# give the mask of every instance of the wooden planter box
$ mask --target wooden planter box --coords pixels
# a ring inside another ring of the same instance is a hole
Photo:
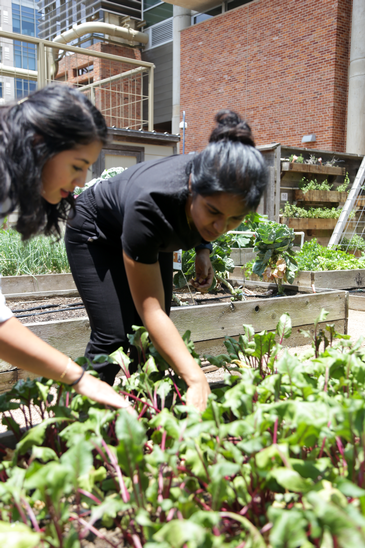
[[[328,166],[316,165],[295,163],[289,162],[281,162],[281,170],[284,172],[290,172],[309,173],[313,174],[334,175],[339,175],[345,176],[345,168],[340,167]]]
[[[299,231],[308,230],[333,230],[337,223],[337,219],[319,218],[287,218],[281,217],[280,222],[287,225],[289,227]]]
[[[293,285],[295,285],[300,289],[307,287],[311,287],[314,283],[315,288],[328,289],[344,290],[354,288],[365,288],[365,269],[360,269],[356,270],[345,270],[323,271],[301,271],[299,273],[294,281]]]
[[[341,291],[320,291],[314,295],[310,289],[306,288],[299,292],[297,287],[286,286],[292,293],[297,292],[298,294],[286,297],[266,298],[240,302],[180,307],[171,309],[171,318],[181,335],[187,330],[191,330],[191,337],[199,354],[205,353],[214,355],[225,353],[224,336],[237,336],[243,332],[241,324],[252,324],[256,332],[275,329],[281,315],[286,312],[290,314],[293,326],[293,336],[284,342],[288,345],[295,346],[308,343],[308,339],[304,339],[298,330],[311,328],[321,309],[324,308],[330,312],[326,322],[335,323],[338,331],[347,333],[348,305],[348,293]],[[28,324],[28,326],[35,334],[61,351],[74,358],[83,355],[90,333],[88,318]],[[11,368],[7,363],[0,362],[0,393],[9,389],[20,378],[33,377],[29,373]],[[252,289],[259,287],[267,289],[275,286],[258,282],[249,282],[245,284]]]
[[[330,202],[337,203],[346,202],[348,196],[347,192],[328,191],[314,190],[308,191],[304,193],[302,190],[295,190],[294,194],[294,198],[296,201],[311,202],[317,202],[326,203]]]
[[[1,283],[2,293],[8,298],[15,298],[19,297],[27,299],[37,297],[44,297],[54,295],[71,296],[78,293],[71,273],[66,273],[56,274],[51,274],[35,276],[6,276],[1,278]]]

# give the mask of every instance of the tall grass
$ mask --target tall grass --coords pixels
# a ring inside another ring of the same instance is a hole
[[[6,230],[0,230],[0,274],[4,276],[21,275],[35,275],[53,273],[70,272],[65,247],[63,240],[55,241],[50,238],[42,236],[38,236],[27,242],[23,243],[19,234],[11,228]]]

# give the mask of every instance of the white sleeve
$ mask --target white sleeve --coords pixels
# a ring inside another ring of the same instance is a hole
[[[13,316],[13,314],[11,310],[6,306],[5,298],[1,291],[1,275],[0,278],[0,323],[1,323],[7,320]]]

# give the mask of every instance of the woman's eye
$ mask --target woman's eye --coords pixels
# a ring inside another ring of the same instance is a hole
[[[76,171],[82,171],[82,168],[75,166],[73,166],[73,169]]]

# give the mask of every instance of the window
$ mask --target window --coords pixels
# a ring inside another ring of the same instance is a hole
[[[201,23],[202,22],[222,13],[222,7],[221,5],[217,7],[202,13],[193,16],[193,24]]]
[[[3,84],[4,83],[0,82],[0,97],[2,100],[3,96]]]
[[[18,78],[16,78],[15,81],[15,94],[17,99],[19,99],[23,97],[36,90],[36,82]]]
[[[249,3],[253,1],[254,0],[229,0],[227,3],[227,11],[231,10],[238,7]]]
[[[18,41],[14,40],[14,66],[17,68],[22,68],[30,70],[37,70],[37,60],[36,45]]]
[[[93,71],[94,67],[93,63],[89,65],[81,68],[73,69],[73,76],[75,77],[82,76],[89,73]]]
[[[165,3],[158,2],[154,2],[157,5],[153,7],[147,9],[145,5],[149,2],[145,2],[144,7],[143,17],[146,22],[146,27],[152,26],[165,20],[166,19],[173,17],[173,5]],[[154,0],[150,0],[149,3],[153,5],[153,1]]]

